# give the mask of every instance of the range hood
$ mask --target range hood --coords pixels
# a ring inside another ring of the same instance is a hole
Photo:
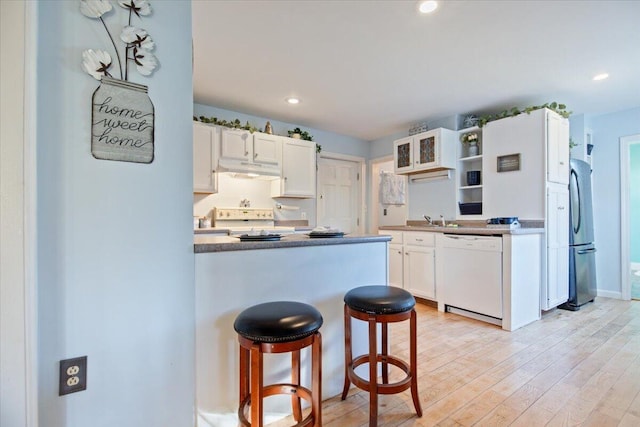
[[[244,160],[226,159],[219,159],[218,172],[226,172],[245,175],[247,177],[262,177],[270,179],[275,179],[281,177],[281,168],[277,165],[262,163],[255,163]]]

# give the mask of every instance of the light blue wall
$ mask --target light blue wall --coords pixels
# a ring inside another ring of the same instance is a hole
[[[228,121],[238,119],[244,124],[248,121],[253,126],[259,129],[264,129],[267,121],[270,121],[274,134],[279,135],[288,136],[287,131],[298,127],[309,132],[313,137],[313,141],[322,146],[322,150],[326,152],[345,154],[369,159],[369,142],[351,137],[289,123],[279,121],[268,118],[260,117],[211,106],[194,103],[193,108],[194,116],[216,117]]]
[[[630,180],[631,184],[630,195],[630,210],[629,214],[630,224],[630,260],[634,263],[640,263],[640,143],[636,143],[631,146],[630,151]]]
[[[593,138],[594,148],[592,154],[594,215],[595,243],[598,250],[596,257],[598,289],[608,296],[620,296],[621,292],[620,259],[621,255],[620,250],[620,207],[621,203],[620,186],[620,138],[626,136],[640,133],[640,107],[623,111],[591,117],[588,123],[593,132]]]
[[[149,95],[155,106],[155,160],[150,165],[93,159],[90,149],[91,97],[99,83],[81,70],[81,52],[86,49],[109,49],[110,43],[99,21],[84,17],[79,11],[79,1],[42,1],[37,3],[37,185],[38,381],[40,425],[52,427],[194,426],[194,381],[195,327],[194,264],[192,222],[192,130],[191,3],[183,1],[152,2],[153,14],[135,23],[148,30],[155,42],[160,68],[148,79],[133,71],[132,81],[149,85]],[[88,385],[86,391],[58,397],[58,360],[88,355]],[[108,16],[106,24],[117,28],[123,20]],[[116,2],[111,1],[118,13],[122,12]]]

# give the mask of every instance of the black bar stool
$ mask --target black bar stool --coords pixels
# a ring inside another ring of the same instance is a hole
[[[344,296],[345,348],[345,381],[342,396],[342,401],[346,398],[351,383],[361,389],[369,392],[370,397],[369,412],[370,410],[369,427],[377,426],[378,400],[378,394],[395,394],[410,388],[415,409],[419,418],[423,415],[418,395],[417,378],[417,352],[415,299],[410,293],[400,288],[388,286],[362,286],[351,290]],[[388,323],[398,322],[410,319],[410,364],[406,362],[388,354]],[[351,317],[368,322],[369,340],[369,353],[353,358],[352,353],[351,326]],[[406,377],[400,381],[389,384],[388,369],[389,363],[401,369],[406,373]],[[365,363],[369,363],[369,381],[362,378],[355,373],[355,368]],[[381,324],[382,333],[381,354],[377,353],[377,323]],[[382,383],[378,383],[377,376],[377,363],[381,363],[382,373]]]
[[[240,387],[238,417],[243,426],[263,427],[263,398],[277,394],[291,394],[293,414],[297,427],[310,426],[321,427],[321,335],[318,331],[323,323],[322,315],[317,309],[304,303],[287,301],[280,301],[260,304],[247,308],[238,315],[234,323],[234,328],[237,333],[240,346]],[[264,386],[263,381],[263,353],[285,353],[292,352],[291,382]],[[312,367],[311,390],[300,385],[300,350],[312,345]],[[301,398],[312,404],[310,414],[302,421]],[[247,406],[251,406],[250,424],[245,414]]]

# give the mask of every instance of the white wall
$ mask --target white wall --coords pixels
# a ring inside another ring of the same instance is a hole
[[[181,426],[194,425],[194,265],[192,223],[192,132],[191,3],[183,1],[152,2],[153,14],[140,21],[134,17],[133,23],[148,30],[155,42],[160,66],[149,79],[130,71],[132,81],[149,85],[149,95],[155,106],[155,160],[149,165],[93,159],[90,148],[91,96],[99,83],[81,70],[81,54],[84,49],[110,49],[110,43],[99,21],[81,16],[78,1],[39,1],[37,140],[38,184],[39,398],[39,418],[46,427]],[[88,355],[88,390],[62,397],[58,397],[58,360]],[[106,23],[116,30],[113,38],[118,38],[123,19],[107,16]],[[111,1],[119,15],[124,11]]]
[[[620,183],[619,137],[640,133],[640,107],[636,108],[588,118],[588,124],[593,132],[593,193],[595,242],[597,250],[596,261],[598,291],[600,295],[615,297],[621,297],[620,252],[620,208],[621,204]]]

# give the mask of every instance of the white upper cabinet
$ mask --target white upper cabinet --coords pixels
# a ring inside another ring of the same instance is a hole
[[[249,161],[253,154],[253,137],[251,133],[243,130],[229,129],[222,129],[221,148],[221,157],[225,159],[229,159]]]
[[[280,136],[256,132],[253,135],[253,162],[257,163],[278,164],[280,163],[280,158],[279,154],[281,149],[282,139]]]
[[[569,121],[556,114],[547,114],[547,181],[563,184],[569,184],[569,159],[570,155],[569,138]]]
[[[271,194],[272,197],[314,198],[316,193],[316,146],[314,142],[289,138],[282,138],[282,173],[280,179],[272,181]]]
[[[193,182],[193,193],[218,193],[217,175],[216,171],[217,167],[220,132],[219,128],[211,126],[198,122],[193,122],[193,169],[194,173]]]
[[[455,169],[457,140],[456,141],[457,132],[442,128],[438,128],[425,132],[398,140],[394,141],[394,171],[399,174],[441,169]]]
[[[280,170],[282,137],[279,136],[255,132],[253,134],[246,130],[230,129],[221,129],[221,142],[219,166],[222,171],[255,173],[265,175],[279,176],[281,172]]]

